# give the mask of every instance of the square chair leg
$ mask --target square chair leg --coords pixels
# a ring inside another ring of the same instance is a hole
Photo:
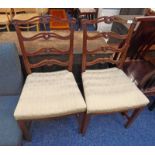
[[[31,136],[28,131],[28,127],[26,126],[26,122],[24,121],[18,121],[18,123],[21,129],[23,136],[25,140],[31,141]]]
[[[90,115],[86,113],[84,113],[83,116],[82,120],[81,127],[80,131],[82,135],[84,135],[87,129],[90,118]]]
[[[132,123],[138,116],[139,114],[143,109],[144,108],[137,108],[139,109],[135,109],[131,115],[131,116],[127,118],[128,120],[125,125],[125,128],[128,128]]]

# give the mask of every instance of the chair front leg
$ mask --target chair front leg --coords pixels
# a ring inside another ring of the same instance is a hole
[[[84,113],[83,116],[81,124],[81,128],[80,131],[82,135],[84,135],[87,129],[90,119],[90,114]]]
[[[139,114],[143,109],[143,106],[142,108],[138,108],[134,110],[130,117],[128,117],[128,120],[125,125],[125,128],[128,128],[137,117]]]
[[[18,121],[18,123],[21,129],[23,136],[25,140],[31,141],[31,135],[29,133],[27,125],[26,127],[26,122],[24,121]]]

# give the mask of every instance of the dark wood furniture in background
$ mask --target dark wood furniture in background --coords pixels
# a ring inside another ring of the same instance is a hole
[[[153,10],[149,9],[145,9],[144,14],[145,16],[134,15],[133,17],[129,15],[122,15],[118,16],[124,20],[128,20],[128,17],[133,18],[134,16],[137,18],[139,25],[135,31],[132,37],[130,46],[128,50],[127,56],[128,58],[125,64],[124,69],[127,74],[139,87],[146,95],[150,96],[154,96],[155,74],[154,75],[155,65],[155,17],[155,13]],[[121,25],[115,23],[112,28],[113,31],[118,32],[122,34],[126,33],[128,29],[125,25],[119,26]],[[155,106],[155,100],[154,102],[149,108],[151,111]],[[114,38],[111,42],[115,42]]]
[[[148,96],[155,96],[155,49],[152,53],[152,55],[150,55],[150,51],[152,51],[152,46],[155,45],[155,16],[145,16],[143,17],[137,17],[136,19],[138,23],[139,21],[139,25],[136,31],[135,31],[131,41],[130,51],[127,52],[130,52],[132,48],[133,49],[133,53],[126,61],[124,65],[124,70],[128,76],[129,76],[143,92],[145,94]],[[152,110],[152,109],[155,105],[155,103],[154,102],[150,109]],[[137,45],[136,47],[134,46]]]
[[[155,9],[150,8],[146,8],[148,9],[145,9],[145,15],[148,16],[154,16],[155,14]]]
[[[87,106],[87,112],[84,114],[81,129],[81,133],[85,133],[88,123],[90,116],[97,114],[105,114],[115,112],[121,112],[127,119],[127,123],[126,121],[125,127],[128,127],[134,120],[138,115],[145,105],[147,105],[149,101],[148,101],[144,95],[143,96],[134,84],[134,86],[133,90],[130,90],[126,92],[121,89],[123,88],[117,87],[118,89],[115,93],[115,88],[113,91],[113,87],[112,83],[117,85],[118,86],[114,81],[118,79],[118,77],[122,78],[123,77],[128,79],[126,75],[125,74],[119,75],[119,72],[123,72],[119,69],[122,69],[126,56],[127,52],[134,29],[136,25],[135,19],[131,21],[130,24],[129,30],[127,34],[122,35],[112,32],[103,32],[96,34],[98,35],[90,36],[87,27],[89,24],[93,24],[101,22],[105,22],[106,24],[110,24],[114,22],[121,22],[116,18],[118,17],[108,17],[104,16],[106,17],[101,17],[95,20],[84,20],[82,21],[83,31],[83,44],[82,67],[82,72],[83,70],[82,76],[85,98]],[[106,39],[113,38],[117,39],[122,40],[120,43],[112,44],[107,44],[97,48],[98,49],[90,50],[86,43],[91,40],[93,45],[93,40],[95,40],[101,37],[102,37]],[[98,70],[93,72],[92,70],[87,71],[86,68],[87,68],[98,63],[108,63],[106,62],[114,64],[119,68],[114,75],[113,72],[115,70],[107,69],[106,69],[109,74],[107,74],[106,73],[106,77],[101,77],[105,75],[104,72],[102,75],[103,70]],[[124,92],[129,94],[128,99],[129,100],[132,100],[132,96],[130,93],[133,91],[140,93],[142,95],[137,95],[135,101],[137,100],[137,99],[142,97],[143,102],[147,102],[146,104],[142,103],[142,101],[138,103],[135,103],[135,105],[131,105],[131,101],[130,104],[125,107],[126,103],[126,99],[122,100],[119,101],[124,103],[119,108],[118,98],[120,98],[119,94],[120,92],[122,97]],[[111,100],[107,99],[103,102],[104,98],[100,98],[100,97],[102,93],[102,96],[107,94],[113,101],[114,103],[112,104]],[[105,82],[106,81],[102,81],[100,84],[96,82],[103,79],[107,80],[112,79],[113,78],[113,82],[109,84],[109,81]],[[114,96],[109,96],[110,92],[106,92],[107,87],[111,88],[112,93],[113,92]],[[109,102],[115,107],[114,109],[108,105],[109,109],[106,109],[107,104],[109,104]],[[133,83],[129,80],[125,82],[130,85],[133,85]],[[128,111],[132,109],[133,113],[129,116]],[[92,73],[91,79],[87,79],[90,74]],[[92,79],[94,76],[98,79]],[[97,101],[95,99],[94,95],[96,95]],[[93,80],[94,80],[95,84],[93,86]],[[94,92],[94,94],[90,94],[92,93],[90,91]],[[91,99],[93,99],[93,103],[92,104]],[[103,88],[105,91],[106,90],[104,95],[104,93]],[[101,87],[103,89],[100,91]],[[94,104],[94,109],[92,108],[93,106]],[[91,59],[88,57],[92,57]],[[99,107],[101,108],[97,108],[97,106]]]

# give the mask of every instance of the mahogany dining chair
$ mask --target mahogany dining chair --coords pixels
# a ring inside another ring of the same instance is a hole
[[[126,21],[130,26],[127,34],[122,35],[114,32],[100,32],[96,35],[89,35],[87,27],[88,25],[103,22],[107,24],[111,24],[114,22],[120,22],[116,16],[106,17],[108,16],[104,16],[94,20],[82,20],[83,30],[83,44],[82,67],[82,77],[84,92],[85,100],[87,107],[87,111],[83,116],[81,128],[81,132],[83,135],[86,131],[89,122],[90,116],[98,114],[108,114],[112,113],[119,112],[126,117],[127,121],[124,126],[128,128],[142,110],[149,102],[147,98],[143,93],[127,76],[122,70],[124,62],[125,61],[128,48],[130,46],[130,42],[134,29],[136,25],[136,21],[134,20]],[[91,45],[96,39],[103,37],[107,43],[100,47],[90,50],[88,44],[91,40]],[[91,66],[98,64],[104,64],[107,63],[113,68],[101,69],[91,69]],[[116,39],[122,40],[119,43],[113,44],[108,43],[108,39],[112,37]],[[133,113],[127,113],[132,109]]]
[[[15,20],[14,23],[19,41],[21,49],[23,59],[28,76],[27,77],[18,103],[14,114],[15,118],[18,122],[23,132],[23,134],[26,139],[31,139],[29,134],[25,124],[28,121],[53,118],[58,117],[63,117],[67,115],[76,115],[82,113],[86,111],[86,105],[82,96],[72,73],[73,59],[74,27],[76,20],[74,19],[70,20],[57,18],[52,16],[42,16],[38,17],[35,17],[25,21]],[[28,36],[23,36],[23,34],[19,27],[24,24],[32,24],[37,22],[45,24],[49,23],[51,20],[51,18],[57,21],[62,22],[66,22],[70,23],[70,29],[65,31],[69,33],[65,35],[58,34],[52,31],[36,33],[35,35],[27,37]],[[42,40],[46,44],[47,41],[52,43],[50,47],[44,47],[31,52],[27,50],[25,43],[31,42],[35,42],[37,40]],[[67,69],[65,70],[50,72],[36,72],[35,69],[42,67],[48,67],[53,68],[51,67],[55,65],[62,67]],[[64,50],[53,47],[52,42],[53,39],[57,39],[59,41],[68,41],[68,49]],[[31,58],[35,58],[38,60],[33,63]],[[39,57],[39,59],[36,58]]]

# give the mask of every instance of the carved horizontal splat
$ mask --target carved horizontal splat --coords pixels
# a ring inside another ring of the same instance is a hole
[[[127,35],[121,35],[114,32],[103,32],[99,33],[97,35],[91,36],[87,35],[87,39],[90,40],[98,39],[99,38],[104,37],[106,39],[110,38],[110,37],[123,40],[127,38]]]
[[[35,56],[41,54],[39,55],[44,54],[69,54],[69,50],[64,51],[54,48],[42,48],[37,51],[31,52],[29,52],[27,50],[26,55],[29,56]]]
[[[87,54],[94,54],[98,52],[103,51],[105,53],[112,53],[121,52],[121,49],[112,47],[110,46],[103,46],[96,49],[92,50],[87,50]]]
[[[70,38],[70,34],[66,36],[62,36],[58,34],[50,32],[45,32],[47,33],[39,33],[31,37],[26,37],[22,36],[23,41],[32,41],[43,38],[43,39],[48,40],[51,38],[56,38],[62,40],[69,40]]]
[[[35,68],[47,65],[48,66],[57,65],[64,66],[68,66],[69,62],[67,61],[68,62],[63,62],[59,60],[53,59],[48,59],[50,60],[46,59],[44,60],[43,60],[39,62],[34,64],[30,64],[30,68]]]
[[[98,63],[103,63],[104,61],[104,63],[108,62],[114,64],[118,64],[118,61],[114,60],[111,58],[98,58],[96,59],[91,61],[87,61],[86,64],[86,66],[89,66],[94,65]]]
[[[96,19],[91,20],[83,19],[82,20],[82,24],[90,25],[91,24],[95,24],[103,22],[107,24],[112,24],[113,22],[122,23],[122,19],[120,20],[121,19],[117,16],[103,16],[101,17],[100,17]],[[136,19],[134,19],[133,18],[132,23],[135,23],[136,21]],[[129,22],[127,21],[127,19],[125,23]],[[138,18],[137,19],[138,21]]]

